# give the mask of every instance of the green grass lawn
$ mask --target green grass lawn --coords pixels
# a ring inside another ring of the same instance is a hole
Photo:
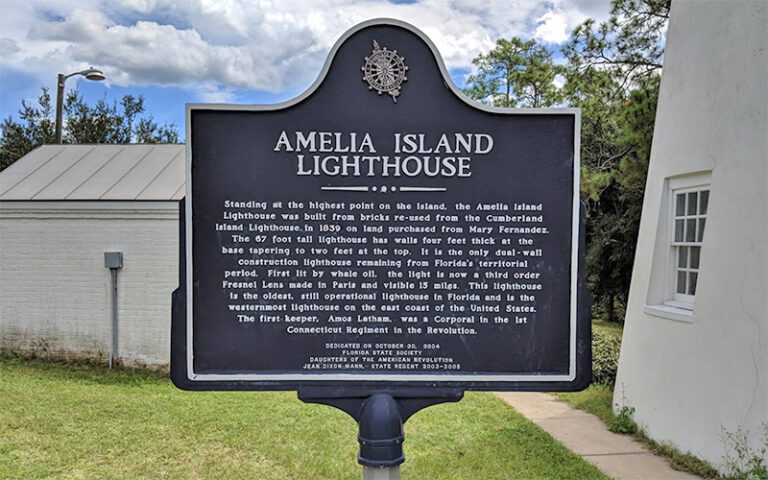
[[[349,416],[328,406],[302,404],[293,392],[181,392],[162,375],[145,371],[117,369],[110,371],[101,366],[71,364],[0,356],[0,479],[188,478],[249,479],[360,479],[362,469],[357,463],[357,426]],[[405,462],[401,469],[403,479],[605,479],[604,475],[491,394],[469,393],[462,402],[431,407],[415,415],[406,425]]]
[[[585,390],[580,392],[566,393],[562,393],[556,394],[557,398],[567,402],[580,409],[597,416],[605,423],[610,426],[613,422],[615,417],[612,410],[613,394],[612,388],[602,385],[593,384]],[[598,331],[621,338],[624,328],[620,325],[603,321],[593,320],[592,325],[593,331]]]
[[[593,384],[585,390],[580,392],[564,393],[556,394],[556,397],[571,404],[575,407],[597,416],[607,425],[611,425],[615,418],[612,410],[613,394],[613,389],[607,386]],[[593,320],[592,325],[593,333],[597,331],[616,336],[621,339],[623,332],[623,326],[618,324],[597,320]]]
[[[592,325],[593,330],[602,331],[605,333],[609,333],[621,337],[623,333],[623,326],[619,324],[605,321],[597,320],[593,320]]]
[[[592,384],[585,390],[579,392],[561,393],[555,394],[558,399],[566,401],[575,407],[597,416],[609,427],[614,421],[615,416],[612,410],[613,390],[609,387],[601,385]]]

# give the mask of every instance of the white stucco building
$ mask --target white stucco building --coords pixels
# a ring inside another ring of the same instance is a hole
[[[118,272],[118,359],[127,365],[167,366],[169,360],[171,292],[178,286],[178,201],[184,194],[184,145],[46,145],[33,151],[0,173],[0,348],[8,350],[106,359],[110,348],[111,301],[110,270],[105,267],[104,252],[123,252],[123,267]]]
[[[751,431],[752,448],[759,449],[762,424],[768,422],[768,95],[768,1],[690,1],[675,0],[672,6],[654,137],[614,399],[616,404],[636,407],[635,418],[653,440],[670,443],[719,467],[723,467],[724,433],[741,427]]]

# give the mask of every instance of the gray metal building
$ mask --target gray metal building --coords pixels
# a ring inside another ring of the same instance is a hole
[[[168,364],[171,292],[178,284],[178,202],[184,195],[185,145],[45,145],[34,150],[0,173],[0,350],[107,359],[111,346],[111,270],[105,266],[105,252],[122,252],[123,264],[117,271],[117,358],[126,365],[164,366]]]

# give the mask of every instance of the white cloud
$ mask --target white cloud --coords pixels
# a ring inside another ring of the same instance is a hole
[[[556,87],[561,88],[566,84],[566,78],[562,75],[559,74],[554,77],[552,84],[553,83]]]
[[[11,39],[7,38],[0,38],[0,56],[9,56],[21,51],[21,50],[15,41]]]
[[[196,90],[197,95],[202,103],[233,103],[235,99],[235,95],[231,88],[224,87],[212,84],[201,84]]]
[[[51,22],[39,23],[32,26],[29,31],[28,36],[34,39],[56,41],[61,41],[71,43],[89,44],[100,42],[102,31],[112,22],[102,13],[97,11],[78,9],[72,11],[64,22]]]
[[[534,38],[539,41],[551,44],[559,44],[565,42],[569,36],[568,24],[567,20],[563,14],[550,11],[541,16],[538,20],[539,24],[534,33]]]
[[[435,43],[449,68],[467,68],[475,56],[490,49],[498,38],[514,36],[533,37],[548,43],[559,43],[566,39],[569,31],[600,6],[607,17],[610,0],[553,0],[542,5],[538,0],[424,0],[418,3],[396,4],[381,0],[332,0],[321,2],[310,0],[271,1],[233,0],[123,0],[116,2],[81,0],[71,3],[59,0],[12,0],[6,2],[0,28],[5,38],[0,41],[0,68],[10,68],[48,79],[55,73],[75,71],[93,65],[103,69],[112,83],[125,86],[154,84],[182,86],[207,98],[225,102],[235,89],[278,91],[308,86],[316,77],[332,45],[348,28],[370,18],[389,17],[404,20],[425,32]]]

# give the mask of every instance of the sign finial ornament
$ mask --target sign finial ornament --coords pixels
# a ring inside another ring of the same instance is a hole
[[[372,54],[369,57],[365,57],[365,64],[361,69],[364,73],[362,80],[368,83],[369,90],[376,90],[379,95],[386,93],[392,97],[394,103],[397,103],[397,98],[400,94],[400,88],[403,82],[407,81],[406,71],[410,68],[403,63],[405,59],[397,54],[397,50],[389,51],[386,47],[382,48],[374,38]]]

